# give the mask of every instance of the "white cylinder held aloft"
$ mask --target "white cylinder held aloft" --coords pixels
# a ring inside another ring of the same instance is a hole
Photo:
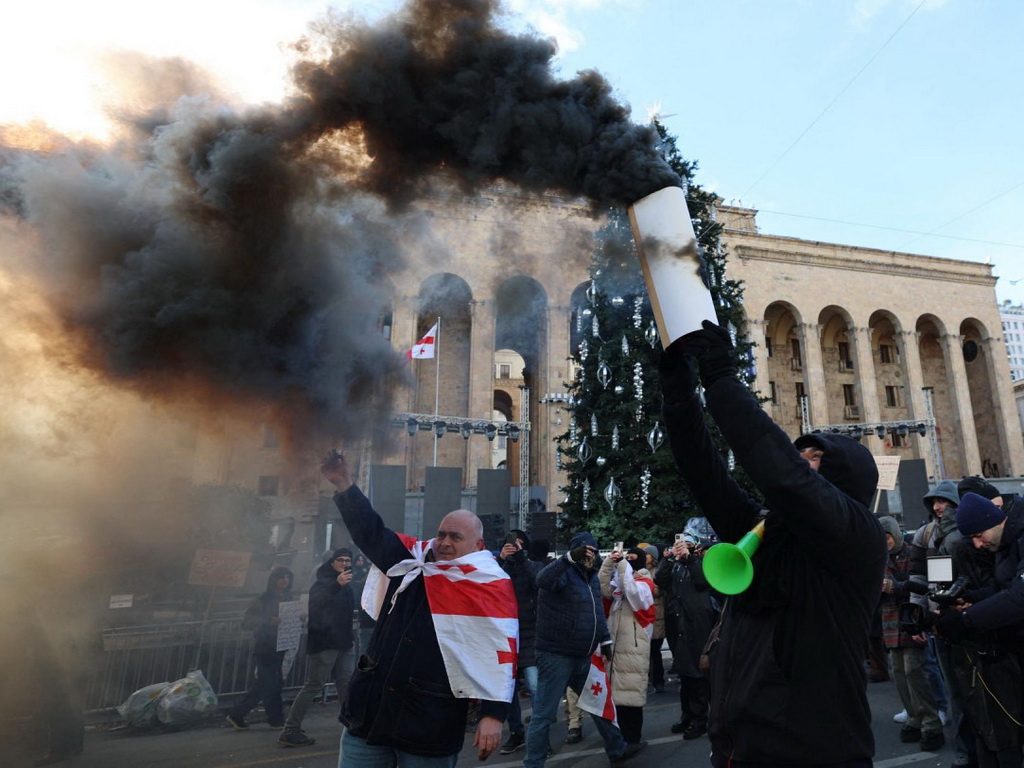
[[[683,188],[673,186],[664,188],[645,197],[630,206],[629,215],[645,280],[663,347],[667,348],[673,341],[690,332],[701,329],[703,319],[718,322],[711,296],[701,277],[697,245]]]

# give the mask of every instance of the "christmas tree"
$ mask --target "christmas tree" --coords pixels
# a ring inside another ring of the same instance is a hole
[[[568,475],[560,526],[565,531],[589,530],[602,542],[670,541],[691,516],[700,515],[674,464],[661,422],[661,396],[657,370],[662,348],[625,210],[611,210],[606,225],[598,233],[585,301],[575,314],[571,350],[578,375],[568,386],[570,419],[567,431],[557,437],[562,464]],[[665,158],[683,181],[693,224],[706,266],[707,280],[721,323],[734,332],[742,327],[742,284],[726,279],[726,255],[719,242],[720,226],[714,219],[715,197],[691,181],[697,165],[685,160],[663,126],[656,122]],[[741,371],[751,380],[750,345],[734,333]],[[740,472],[736,474],[742,485],[750,487]]]

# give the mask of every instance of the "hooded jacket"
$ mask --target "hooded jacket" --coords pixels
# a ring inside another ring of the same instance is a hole
[[[891,591],[883,592],[881,601],[883,638],[887,648],[920,647],[902,627],[899,622],[899,605],[909,601],[912,595],[909,588],[910,578],[910,563],[912,547],[906,543],[898,522],[890,516],[885,516],[878,519],[885,532],[894,538],[894,547],[889,551],[884,578],[891,583]]]
[[[583,564],[573,563],[567,552],[543,568],[537,576],[538,593],[536,635],[536,650],[574,657],[588,657],[602,643],[609,640],[610,636],[603,610],[596,563],[594,569],[587,569]],[[597,548],[597,542],[590,533],[582,532],[574,535],[569,544],[570,551],[579,546],[588,545]]]
[[[838,434],[815,434],[801,439],[824,449],[818,472],[813,470],[781,428],[761,409],[747,387],[735,377],[723,377],[705,388],[707,407],[739,463],[763,495],[763,503],[747,494],[733,479],[706,426],[697,395],[664,406],[665,421],[676,464],[721,541],[737,542],[755,523],[763,507],[768,510],[763,541],[753,558],[754,578],[747,592],[728,598],[718,639],[711,651],[711,698],[709,734],[716,759],[776,765],[825,764],[870,759],[874,753],[864,662],[869,630],[878,601],[887,552],[883,532],[869,508],[879,478],[872,454],[855,440]]]
[[[255,655],[266,656],[276,654],[278,629],[276,624],[271,623],[271,619],[278,617],[279,603],[294,600],[291,590],[294,574],[286,567],[275,567],[269,572],[266,591],[254,599],[248,606],[242,621],[242,628],[252,632],[254,641],[253,651]],[[286,589],[282,592],[277,592],[277,582],[282,577],[289,579]]]
[[[956,483],[949,479],[941,481],[923,497],[922,502],[928,514],[928,522],[918,528],[913,537],[910,559],[910,569],[911,579],[921,584],[927,584],[927,557],[937,555],[954,555],[965,542],[957,527],[956,511],[960,501]],[[941,516],[936,516],[932,501],[935,497],[951,502]],[[926,606],[929,602],[924,594],[914,594],[911,599],[916,602]],[[931,608],[937,607],[932,603]]]
[[[528,558],[531,542],[528,534],[520,530],[513,530],[515,534],[523,541],[523,548],[504,560],[498,559],[499,564],[510,577],[517,600],[519,623],[519,648],[518,669],[536,665],[535,646],[535,638],[537,607],[537,577],[544,565]]]
[[[316,572],[316,580],[309,590],[309,614],[307,648],[307,654],[313,654],[330,649],[345,652],[353,648],[353,624],[355,605],[354,591],[351,584],[342,586],[337,583],[338,574],[333,567],[333,554],[331,559],[321,565]]]

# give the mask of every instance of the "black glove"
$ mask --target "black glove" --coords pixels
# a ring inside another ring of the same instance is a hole
[[[732,341],[727,330],[705,319],[702,330],[696,331],[682,337],[684,354],[696,358],[703,386],[707,387],[722,378],[737,375],[737,360]]]
[[[944,610],[935,621],[934,626],[937,632],[944,638],[953,643],[957,643],[965,639],[969,632],[964,614],[963,612],[955,610]]]
[[[663,399],[666,404],[679,404],[694,396],[698,383],[698,369],[696,359],[685,352],[684,341],[677,341],[661,354],[659,361],[659,378]]]
[[[589,554],[588,548],[585,544],[572,549],[569,553],[572,563],[584,565],[586,564],[586,559]]]
[[[611,661],[613,654],[613,642],[609,640],[602,643],[600,647],[601,653],[603,657],[607,660]]]

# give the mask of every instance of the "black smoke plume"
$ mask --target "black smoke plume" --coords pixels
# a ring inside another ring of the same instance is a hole
[[[392,408],[392,394],[404,371],[402,359],[379,334],[377,323],[393,292],[388,279],[422,251],[438,250],[413,203],[444,179],[468,193],[491,181],[589,199],[595,210],[628,203],[679,180],[659,155],[654,130],[630,123],[628,107],[616,100],[607,81],[593,71],[562,81],[552,71],[553,43],[535,36],[502,31],[497,3],[485,0],[413,0],[394,16],[374,25],[335,18],[320,24],[321,46],[311,43],[294,70],[295,93],[284,106],[236,109],[213,99],[190,67],[170,62],[164,71],[182,93],[172,101],[163,87],[149,112],[120,111],[125,131],[112,148],[55,139],[28,147],[9,126],[0,136],[0,211],[29,224],[45,254],[28,265],[89,369],[150,396],[275,408],[290,436],[308,435],[312,424],[331,434],[362,434]],[[144,70],[159,78],[154,62]]]

